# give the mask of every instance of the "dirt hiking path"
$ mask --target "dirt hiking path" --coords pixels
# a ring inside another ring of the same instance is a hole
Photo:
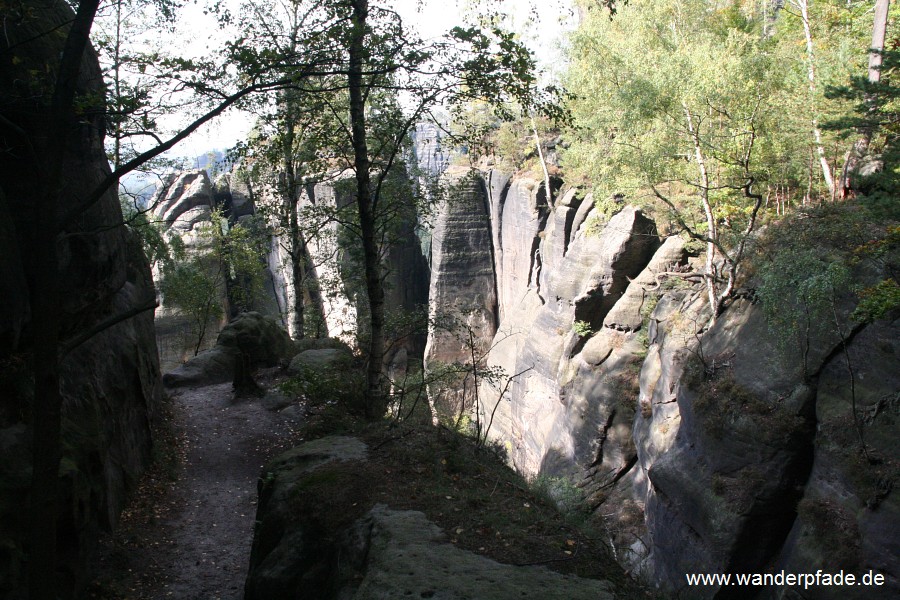
[[[267,410],[258,398],[234,398],[231,383],[179,390],[173,393],[182,457],[176,481],[158,482],[151,477],[138,493],[134,505],[127,510],[116,533],[104,542],[99,557],[99,573],[90,593],[91,598],[150,600],[169,598],[180,600],[241,600],[248,566],[257,503],[257,480],[265,462],[297,441],[296,422],[284,414]]]

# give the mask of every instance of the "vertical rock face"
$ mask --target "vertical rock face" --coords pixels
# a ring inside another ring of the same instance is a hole
[[[815,323],[804,378],[800,354],[784,353],[758,306],[745,299],[733,301],[711,329],[705,291],[691,274],[699,268],[677,236],[660,243],[654,224],[637,210],[627,206],[596,231],[586,231],[594,203],[570,190],[548,207],[539,202],[537,182],[490,171],[483,186],[469,183],[469,202],[444,209],[435,232],[431,307],[451,305],[474,308],[474,315],[487,315],[484,300],[497,290],[496,335],[487,341],[489,328],[474,329],[476,345],[490,349],[486,366],[504,373],[497,381],[481,381],[477,422],[490,427],[490,437],[505,446],[512,463],[527,475],[564,476],[583,491],[586,503],[606,520],[618,559],[635,574],[669,594],[703,598],[749,597],[747,590],[685,587],[685,572],[749,573],[784,568],[786,572],[876,571],[886,577],[885,595],[900,591],[896,530],[900,530],[900,512],[892,486],[896,474],[897,392],[900,388],[896,323],[872,325],[846,332],[847,354],[829,323]],[[470,363],[458,338],[432,331],[428,355]],[[873,589],[842,587],[816,593],[823,598],[866,598]],[[870,459],[864,458],[851,407],[855,401]],[[842,322],[853,306],[848,298],[837,307]],[[782,589],[774,597],[792,597]]]
[[[553,248],[557,243],[555,226],[572,208],[561,204],[555,211],[559,216],[546,231],[537,250],[553,259],[542,266],[546,273],[543,286],[534,287],[530,306],[523,303],[507,308],[507,314],[513,316],[512,323],[502,323],[491,357],[492,364],[504,367],[508,375],[520,374],[510,384],[509,429],[500,420],[496,434],[508,442],[512,460],[518,468],[530,474],[544,473],[557,474],[569,473],[596,462],[601,439],[606,440],[618,414],[615,382],[606,375],[610,365],[628,362],[618,352],[609,366],[600,366],[609,359],[614,345],[618,351],[626,342],[623,336],[601,330],[605,316],[625,292],[631,278],[636,277],[648,262],[659,242],[652,222],[635,209],[627,208],[613,218],[599,236],[580,236],[571,243],[565,253]],[[501,400],[485,392],[490,406]],[[587,337],[593,333],[591,348],[586,347]],[[610,396],[604,402],[597,402],[602,395]],[[581,377],[576,381],[573,376],[581,369]]]
[[[33,385],[30,379],[31,323],[42,316],[29,314],[28,303],[33,276],[34,238],[41,227],[52,227],[53,215],[39,214],[36,193],[46,165],[33,152],[44,145],[39,135],[49,115],[46,102],[52,82],[32,75],[57,62],[65,37],[58,34],[73,17],[70,7],[62,2],[31,4],[28,14],[8,23],[0,44],[0,108],[7,122],[1,126],[7,147],[0,157],[0,286],[4,313],[0,320],[0,570],[0,597],[15,597],[23,584],[28,529],[27,500],[31,476],[30,403]],[[98,529],[111,527],[150,456],[152,426],[161,392],[152,313],[148,311],[104,330],[70,352],[61,362],[60,375],[63,400],[62,462],[60,467],[61,501],[59,507],[60,554],[63,591],[74,595],[84,574],[84,562],[94,544]],[[68,226],[58,241],[58,279],[62,304],[63,339],[71,339],[100,322],[153,298],[153,288],[147,261],[138,244],[121,224],[121,210],[114,188]],[[102,111],[87,110],[77,128],[52,144],[65,144],[63,210],[91,192],[110,173],[103,147]],[[87,106],[104,92],[99,67],[92,51],[86,51],[76,92]]]
[[[432,318],[444,322],[446,326],[436,327],[430,332],[425,352],[425,363],[433,370],[439,364],[470,363],[473,350],[479,356],[485,353],[488,343],[496,329],[497,302],[487,196],[482,181],[474,171],[450,170],[447,175],[450,192],[447,200],[439,209],[432,234],[431,283],[429,297],[429,305]],[[464,387],[435,396],[437,413],[445,417],[455,415],[472,400],[472,379],[467,379]]]
[[[305,233],[304,241],[308,255],[310,281],[306,293],[310,304],[321,303],[321,328],[315,335],[337,337],[354,346],[360,329],[366,326],[367,303],[359,239],[355,232],[340,225],[341,220],[353,221],[356,211],[352,173],[330,173],[327,181],[305,186],[298,203],[298,216]],[[398,197],[391,197],[388,201],[395,202],[392,220],[388,227],[390,242],[384,261],[386,307],[390,311],[407,311],[425,306],[428,301],[428,266],[416,236],[416,216],[406,174],[398,168],[396,174],[402,184],[388,186]],[[290,254],[290,241],[282,227],[277,227],[272,239],[268,262],[273,278],[272,287],[286,327],[293,327],[290,312],[294,303],[296,289]],[[409,353],[421,358],[424,345],[424,335],[393,345],[393,352],[403,348]],[[282,205],[277,190],[267,186],[259,192],[259,202],[274,206]],[[315,310],[308,308],[308,324],[314,324]],[[385,358],[389,363],[394,357],[392,352]]]
[[[445,171],[449,165],[451,153],[450,148],[441,143],[445,134],[432,122],[424,122],[417,125],[412,135],[414,147],[413,151],[417,162],[420,169],[430,176],[438,176]]]
[[[519,303],[530,289],[540,295],[540,281],[543,264],[540,233],[545,230],[549,210],[544,197],[538,198],[539,183],[529,179],[514,179],[498,199],[497,219],[492,222],[497,231],[497,245],[502,251],[497,253],[497,283],[499,302],[503,312]]]
[[[898,423],[900,419],[900,360],[900,322],[875,322],[858,331],[848,343],[847,354],[832,351],[826,358],[818,376],[815,403],[816,435],[812,468],[797,515],[775,566],[791,572],[821,569],[831,572],[847,569],[864,574],[871,569],[887,578],[884,587],[860,590],[860,599],[867,593],[885,597],[900,595],[900,542],[896,533],[900,528],[900,505],[896,492],[896,460]],[[864,433],[863,437],[870,460],[865,459],[852,417],[854,400]],[[821,598],[834,599],[848,597],[844,588],[824,589]],[[851,391],[848,358],[853,370],[854,385]]]
[[[178,238],[184,246],[185,256],[191,259],[201,256],[207,256],[203,266],[209,280],[213,282],[217,291],[213,299],[222,309],[222,314],[212,316],[206,324],[204,338],[198,346],[197,326],[189,316],[183,314],[161,294],[159,307],[156,313],[156,328],[162,368],[165,373],[181,364],[198,350],[208,349],[214,345],[217,334],[227,321],[228,301],[225,266],[219,258],[211,255],[212,234],[210,228],[221,225],[211,223],[211,214],[216,205],[212,185],[205,170],[193,170],[169,175],[151,200],[155,220],[164,224],[167,229],[165,235]],[[161,265],[154,265],[154,279],[162,281]],[[224,198],[224,191],[219,187],[219,195]]]

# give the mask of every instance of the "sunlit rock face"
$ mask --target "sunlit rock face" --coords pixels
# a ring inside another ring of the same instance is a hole
[[[213,251],[213,227],[222,227],[222,223],[213,223],[211,219],[216,205],[213,194],[213,188],[206,170],[194,170],[166,175],[150,202],[154,219],[162,225],[164,236],[170,241],[176,238],[183,246],[185,260],[196,260],[201,257],[205,277],[213,283],[215,292],[210,300],[221,309],[218,314],[212,313],[206,323],[200,324],[184,313],[161,293],[159,297],[160,305],[156,313],[157,338],[163,372],[170,371],[197,353],[213,347],[217,334],[226,322],[229,309],[226,265]],[[164,275],[162,265],[156,263],[153,267],[154,280],[161,283]]]
[[[77,85],[77,97],[86,103],[84,115],[66,137],[47,142],[41,135],[49,118],[46,90],[52,83],[33,76],[57,62],[66,36],[55,35],[74,17],[67,3],[61,2],[30,3],[26,17],[7,21],[0,45],[0,107],[19,133],[4,136],[5,148],[0,157],[0,330],[0,597],[23,597],[29,527],[27,500],[31,476],[31,404],[33,389],[28,367],[33,348],[31,324],[47,315],[31,314],[28,303],[33,294],[36,240],[42,228],[54,227],[55,216],[40,210],[40,184],[46,176],[47,165],[42,153],[47,143],[64,147],[61,210],[70,209],[78,200],[91,194],[109,173],[103,142],[102,110],[93,110],[88,104],[104,94],[99,66],[92,50],[85,52]],[[98,531],[111,528],[150,458],[153,428],[162,394],[152,312],[147,311],[101,331],[65,355],[60,364],[60,388],[63,396],[62,459],[59,475],[60,597],[75,597],[84,582],[85,563],[95,545]],[[122,224],[122,214],[114,185],[92,207],[66,225],[57,242],[62,340],[70,340],[108,319],[154,299],[149,265],[137,241]]]
[[[543,201],[541,181],[491,170],[481,174],[482,184],[468,183],[468,202],[445,207],[433,250],[432,313],[446,306],[465,307],[483,323],[490,323],[484,299],[496,298],[495,335],[486,327],[471,327],[475,348],[488,348],[477,399],[470,389],[458,390],[453,409],[468,410],[472,422],[506,450],[510,463],[529,476],[561,477],[583,493],[586,504],[606,521],[618,560],[649,584],[672,594],[727,598],[729,590],[685,588],[684,572],[756,572],[774,564],[796,573],[811,568],[839,570],[841,565],[884,573],[889,591],[898,589],[897,543],[884,533],[898,530],[900,515],[881,457],[896,455],[888,439],[896,433],[897,354],[895,324],[862,325],[846,339],[854,384],[839,337],[828,323],[815,323],[803,376],[802,353],[786,353],[750,295],[732,302],[711,328],[700,257],[689,256],[681,237],[660,238],[651,219],[624,203],[614,217],[604,219],[575,189],[559,194],[552,206]],[[473,358],[459,338],[433,331],[428,354],[470,364]],[[864,459],[849,407],[855,402],[861,416],[870,463]],[[827,597],[865,598],[867,590],[845,588]],[[853,307],[849,292],[836,308],[842,321]],[[876,280],[860,266],[858,281]]]
[[[644,349],[638,334],[639,326],[632,330],[622,330],[606,320],[614,308],[639,322],[641,305],[629,280],[640,277],[646,266],[683,260],[680,248],[653,255],[659,243],[654,224],[637,210],[627,207],[598,232],[587,235],[582,227],[591,210],[581,210],[586,202],[571,192],[563,195],[545,218],[543,227],[532,235],[535,259],[521,265],[516,278],[529,284],[500,310],[504,315],[492,344],[488,366],[503,368],[502,384],[481,386],[491,436],[504,445],[515,467],[530,475],[566,476],[575,479],[597,503],[601,491],[629,476],[636,459],[631,430],[635,412],[638,374]],[[633,511],[631,493],[621,505]],[[500,238],[507,240],[510,228],[505,226]],[[504,256],[511,251],[503,246]]]
[[[414,155],[420,170],[431,176],[438,176],[445,171],[449,165],[451,156],[451,148],[447,146],[444,140],[445,134],[437,125],[431,122],[423,122],[417,124],[412,134]]]
[[[353,299],[353,286],[348,284],[342,276],[342,260],[340,226],[332,220],[317,228],[316,235],[305,237],[305,241],[311,267],[308,277],[307,289],[317,290],[322,305],[320,311],[310,306],[306,318],[309,322],[306,335],[336,337],[354,345],[358,319],[357,307]],[[292,268],[290,235],[276,224],[277,219],[269,217],[269,222],[274,231],[267,260],[268,268],[273,278],[273,289],[282,320],[292,337],[301,337],[301,333],[295,330],[291,312],[295,302],[297,288]],[[298,206],[298,215],[307,211],[332,212],[352,201],[348,193],[350,181],[348,176],[333,174],[332,181],[307,185],[301,194]],[[276,189],[267,186],[259,190],[261,205],[277,206],[283,203]],[[306,295],[311,304],[310,292],[306,291]]]
[[[360,337],[365,337],[368,320],[368,307],[360,238],[356,229],[343,226],[342,222],[356,220],[355,180],[351,171],[329,173],[323,182],[305,184],[299,198],[297,211],[305,233],[304,242],[308,257],[309,269],[304,293],[307,299],[306,337],[328,336],[337,338],[355,348]],[[411,183],[408,175],[398,166],[395,175],[401,183],[395,186],[401,192],[385,192],[385,201],[396,202],[382,264],[385,286],[385,306],[390,314],[425,309],[428,301],[429,269],[416,234],[417,222]],[[297,287],[292,267],[290,238],[285,228],[270,217],[273,233],[267,262],[273,278],[272,287],[284,323],[294,338],[300,337],[291,318]],[[420,359],[424,346],[424,335],[412,335],[391,346],[385,362],[392,362],[401,350]],[[258,202],[267,206],[277,206],[283,203],[276,189],[267,186],[258,191]]]

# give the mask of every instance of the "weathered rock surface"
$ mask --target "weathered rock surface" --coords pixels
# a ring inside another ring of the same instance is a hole
[[[279,456],[264,468],[264,475],[259,484],[259,500],[249,572],[245,589],[245,600],[271,600],[295,598],[323,598],[333,585],[329,580],[335,566],[329,564],[335,553],[325,537],[337,536],[341,532],[325,531],[320,526],[304,527],[302,521],[304,516],[293,509],[291,499],[302,491],[303,482],[311,482],[317,468],[338,461],[354,461],[366,458],[367,446],[361,441],[352,437],[332,436],[303,444]]]
[[[679,238],[668,238],[660,245],[653,223],[628,206],[591,234],[584,223],[597,221],[590,196],[583,200],[572,190],[559,196],[552,208],[540,205],[537,182],[492,171],[485,176],[495,280],[487,279],[486,250],[460,244],[456,261],[481,261],[473,272],[486,277],[450,278],[435,269],[431,302],[476,306],[496,289],[498,301],[497,333],[489,343],[488,368],[504,370],[499,382],[482,381],[480,422],[491,424],[491,437],[504,445],[515,467],[529,475],[567,476],[581,487],[587,503],[605,517],[620,563],[667,593],[702,598],[751,597],[755,590],[685,588],[684,572],[760,572],[773,565],[791,572],[850,569],[883,573],[891,594],[898,588],[897,544],[888,533],[900,530],[892,483],[896,475],[896,451],[888,440],[898,432],[896,324],[878,324],[854,330],[847,343],[854,370],[854,396],[840,341],[827,321],[815,324],[806,358],[807,378],[796,357],[787,357],[757,306],[743,299],[732,303],[711,330],[705,292],[691,273],[699,269]],[[472,230],[470,223],[447,220],[440,237],[451,240]],[[850,406],[856,402],[870,459],[864,459]],[[836,589],[820,597],[865,597],[871,589]],[[852,303],[841,299],[840,318],[845,320]],[[433,333],[430,344],[452,346]],[[444,249],[438,244],[433,259],[443,260]],[[782,589],[775,596],[794,597]]]
[[[633,414],[633,408],[616,408],[627,382],[614,378],[640,349],[630,346],[612,356],[612,352],[626,346],[624,337],[602,327],[606,315],[625,292],[629,279],[637,276],[650,259],[658,243],[654,225],[638,211],[629,207],[614,217],[599,236],[578,237],[564,250],[542,252],[558,243],[551,230],[564,235],[564,226],[558,230],[553,226],[541,240],[540,251],[555,260],[544,265],[547,270],[543,286],[532,288],[531,303],[519,302],[505,309],[512,321],[503,324],[495,338],[489,364],[503,367],[508,376],[522,373],[512,381],[508,391],[514,402],[500,402],[503,411],[496,425],[498,438],[507,442],[514,464],[526,473],[572,473],[582,467],[596,467],[603,456],[601,439],[609,438],[610,428],[630,427],[630,416],[621,424],[615,418]],[[500,401],[495,390],[482,386],[487,406],[492,407]],[[589,340],[575,329],[576,321],[598,333]],[[573,209],[561,202],[556,210],[563,224]]]
[[[253,190],[247,182],[240,179],[232,173],[225,173],[216,178],[212,188],[214,204],[221,207],[226,217],[233,223],[244,217],[256,214]]]
[[[338,337],[348,342],[352,340],[357,326],[357,309],[352,300],[354,296],[341,276],[339,256],[340,245],[338,237],[339,228],[336,222],[328,222],[322,229],[319,234],[304,240],[312,268],[308,275],[305,294],[311,298],[310,290],[316,290],[321,301],[321,314],[309,307],[307,311],[308,331],[324,336]],[[283,321],[294,338],[303,337],[294,330],[294,323],[290,316],[296,295],[296,288],[290,253],[290,241],[287,235],[273,235],[268,260],[269,269],[273,276],[275,294]],[[350,201],[343,192],[346,188],[340,177],[336,176],[337,181],[306,186],[298,205],[298,211],[333,211]],[[261,189],[262,202],[275,205],[282,203],[278,196],[278,191],[270,186]]]
[[[604,582],[563,575],[541,568],[506,565],[461,549],[450,543],[447,536],[421,512],[392,510],[384,505],[377,505],[355,525],[354,537],[364,539],[368,545],[368,556],[364,577],[351,598],[362,600],[389,600],[406,597],[454,600],[509,600],[531,597],[553,600],[610,600],[615,598],[610,585]]]
[[[346,344],[355,345],[360,327],[366,327],[368,306],[362,265],[357,258],[361,256],[358,234],[339,226],[340,219],[326,218],[337,211],[356,212],[352,172],[330,172],[327,181],[306,185],[300,196],[297,209],[300,220],[311,219],[322,224],[303,241],[309,264],[303,289],[307,302],[304,328],[307,336],[328,336],[340,339]],[[401,171],[394,173],[398,181],[393,182],[401,191],[393,191],[390,200],[395,203],[391,225],[391,245],[383,262],[385,273],[385,305],[392,311],[422,309],[428,302],[428,267],[415,233],[416,221],[411,188],[407,194],[402,188],[413,185]],[[269,269],[273,277],[273,287],[284,322],[294,339],[300,337],[291,316],[296,296],[295,275],[290,254],[290,240],[283,234],[273,236],[268,259]],[[401,344],[396,344],[394,349],[404,348],[420,357],[424,347],[424,336],[411,336]],[[275,206],[282,205],[278,190],[270,185],[259,191],[260,201]],[[389,363],[393,356],[389,355],[385,360]]]
[[[873,570],[886,576],[886,586],[867,590],[882,597],[900,596],[900,540],[896,534],[900,529],[900,506],[894,488],[896,438],[900,416],[900,371],[897,367],[900,350],[900,326],[895,322],[875,322],[861,330],[849,343],[848,352],[854,371],[853,393],[863,427],[866,452],[875,460],[866,460],[852,420],[852,399],[846,358],[843,353],[830,355],[819,376],[815,404],[817,428],[813,465],[795,521],[780,555],[777,567],[792,571],[822,569],[831,573],[842,569],[859,574]],[[847,598],[846,588],[821,589],[820,598],[828,599]]]
[[[438,126],[430,122],[424,122],[416,125],[412,135],[414,147],[414,152],[419,168],[431,176],[438,176],[444,172],[449,165],[452,149],[445,145],[444,140],[445,134]]]
[[[205,211],[207,216],[214,205],[212,194],[212,185],[205,170],[194,170],[168,176],[161,187],[157,192],[151,203],[157,207],[153,211],[155,217],[167,223],[170,227],[174,226],[185,231],[190,231],[196,222],[191,220],[190,216],[195,210]],[[189,215],[188,219],[184,219],[185,215]]]
[[[425,351],[425,363],[434,369],[439,364],[465,363],[470,361],[473,349],[467,345],[474,340],[476,354],[483,355],[491,338],[496,330],[497,304],[489,211],[484,184],[473,170],[451,169],[446,176],[450,190],[447,201],[440,207],[432,234],[431,282],[429,307],[431,318],[444,324],[430,331]],[[457,414],[472,398],[470,379],[456,391],[444,393],[434,399],[436,411],[446,417]]]
[[[284,282],[276,277],[272,269],[264,269],[261,292],[251,298],[244,294],[235,294],[234,289],[241,283],[233,278],[229,267],[214,251],[214,231],[227,227],[250,227],[252,232],[258,225],[253,221],[256,215],[255,196],[249,184],[230,173],[222,175],[212,185],[206,170],[192,170],[169,175],[150,201],[155,218],[167,226],[166,235],[177,237],[183,243],[186,260],[196,260],[215,289],[213,303],[222,310],[213,312],[203,329],[203,339],[199,345],[199,349],[212,349],[216,336],[229,320],[243,311],[255,311],[284,320]],[[185,362],[196,351],[200,327],[193,319],[174,306],[161,293],[160,307],[157,311],[157,332],[163,370],[168,371]],[[221,217],[223,222],[214,223],[210,220],[215,209]],[[156,265],[155,278],[159,282],[163,279],[160,265]],[[283,250],[276,239],[272,243],[273,250]],[[281,259],[269,256],[270,267]]]
[[[186,362],[165,373],[163,377],[163,383],[168,387],[173,388],[191,386],[210,385],[230,381],[234,376],[236,360],[235,354],[229,349],[219,346],[215,346],[201,352]]]
[[[0,45],[0,101],[6,119],[25,134],[5,133],[5,150],[0,156],[0,298],[3,308],[0,318],[0,541],[0,598],[21,598],[28,547],[28,494],[31,476],[30,406],[33,392],[29,363],[33,345],[31,323],[47,316],[30,314],[28,304],[33,292],[36,246],[41,231],[54,226],[55,215],[37,210],[47,165],[39,154],[50,144],[64,147],[62,171],[66,176],[59,207],[65,211],[93,191],[110,172],[103,145],[103,110],[89,104],[103,96],[101,73],[93,50],[85,51],[76,92],[84,112],[77,125],[60,139],[48,140],[43,136],[49,118],[49,77],[33,77],[58,62],[65,36],[57,35],[74,16],[65,2],[29,3],[23,14],[7,23]],[[161,388],[152,314],[148,311],[97,333],[60,360],[60,376],[63,410],[59,516],[59,593],[62,598],[72,598],[84,583],[86,560],[90,557],[99,530],[113,527],[126,499],[149,460]],[[108,318],[153,299],[153,286],[146,257],[123,225],[114,185],[96,204],[66,226],[57,240],[59,293],[62,305],[62,340],[72,339]]]
[[[252,600],[351,598],[359,600],[384,600],[409,597],[421,598],[509,600],[525,597],[556,599],[614,599],[611,586],[605,582],[561,575],[541,567],[519,567],[503,564],[458,548],[421,512],[394,510],[382,504],[374,505],[343,529],[335,530],[295,510],[292,499],[299,494],[312,494],[304,502],[328,502],[327,498],[316,498],[322,489],[320,484],[338,477],[341,462],[357,463],[356,468],[365,468],[366,446],[356,438],[327,437],[302,445],[278,457],[266,467],[266,474],[260,482],[260,501],[250,571],[245,589],[245,599]]]
[[[326,348],[322,349],[312,349],[301,352],[292,359],[288,368],[289,374],[296,374],[308,370],[319,372],[329,369],[335,369],[348,366],[352,360],[352,355],[348,349],[341,349]]]
[[[199,256],[206,256],[203,265],[207,278],[214,283],[216,292],[213,300],[223,311],[218,315],[213,314],[204,325],[204,337],[198,345],[198,324],[167,300],[163,294],[159,294],[160,305],[156,312],[157,339],[163,371],[170,371],[192,356],[196,349],[207,350],[212,348],[216,335],[225,324],[229,306],[225,266],[219,258],[211,255],[211,214],[216,205],[213,196],[213,187],[205,170],[193,170],[168,175],[150,201],[155,219],[166,225],[167,235],[177,237],[183,243],[186,257],[193,259]],[[161,265],[154,265],[154,279],[158,282],[162,281]]]

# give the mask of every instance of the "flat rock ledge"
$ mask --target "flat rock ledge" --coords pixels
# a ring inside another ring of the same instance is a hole
[[[397,511],[380,504],[372,508],[365,518],[357,522],[357,528],[369,532],[369,555],[365,577],[352,598],[370,600],[390,600],[400,598],[432,598],[446,600],[476,599],[499,600],[528,598],[604,600],[614,598],[611,586],[605,582],[560,574],[538,566],[520,567],[499,563],[491,559],[459,548],[450,543],[442,530],[419,511]]]

